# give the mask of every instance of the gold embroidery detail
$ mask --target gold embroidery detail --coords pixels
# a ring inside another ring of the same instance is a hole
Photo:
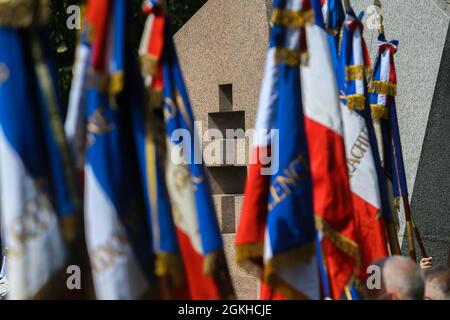
[[[369,92],[379,94],[391,96],[396,96],[397,94],[397,85],[387,82],[379,81],[375,81],[375,80],[370,82],[369,88]]]
[[[172,99],[168,97],[166,97],[164,101],[165,103],[164,113],[166,121],[169,121],[174,118],[177,114],[178,110],[179,110],[182,117],[189,129],[191,130],[193,129],[193,125],[192,121],[182,97],[178,91],[174,91],[175,101]]]
[[[118,259],[126,257],[126,254],[128,243],[127,239],[123,236],[118,234],[113,234],[104,244],[100,245],[92,250],[89,255],[90,257],[92,271],[95,273],[101,273],[105,271],[117,263]]]

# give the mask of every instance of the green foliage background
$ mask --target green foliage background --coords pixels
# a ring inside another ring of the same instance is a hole
[[[77,31],[70,30],[65,26],[68,18],[67,9],[70,5],[81,5],[86,1],[80,0],[51,0],[52,17],[49,26],[50,40],[54,50],[55,62],[58,73],[58,79],[59,91],[63,100],[64,104],[67,104],[68,96],[72,79],[72,69],[74,58],[75,49],[77,42]],[[207,0],[166,0],[167,8],[167,13],[170,19],[171,25],[171,29],[174,33],[180,29]],[[139,39],[143,25],[144,19],[140,13],[142,0],[127,0],[134,2],[134,14],[136,18],[136,38]]]

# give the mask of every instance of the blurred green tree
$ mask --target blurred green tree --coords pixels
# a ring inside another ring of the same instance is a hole
[[[54,50],[55,62],[58,74],[58,85],[64,105],[67,104],[72,78],[72,70],[77,40],[77,30],[68,30],[66,23],[68,18],[67,9],[70,5],[79,5],[86,2],[83,0],[51,0],[50,5],[52,10],[52,14],[49,26],[50,39],[52,47]],[[180,29],[197,11],[208,0],[166,0],[167,8],[167,13],[170,19],[171,25],[171,29],[174,33]],[[140,38],[141,33],[144,23],[144,19],[140,13],[142,0],[128,0],[134,2],[134,14],[136,18],[136,39]]]

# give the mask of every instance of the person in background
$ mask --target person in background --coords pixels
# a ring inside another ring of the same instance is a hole
[[[425,284],[425,300],[450,300],[450,269],[445,267],[439,267],[429,268],[424,270]]]
[[[381,270],[380,289],[367,290],[364,295],[367,300],[424,300],[425,287],[424,278],[422,272],[417,267],[413,260],[407,257],[399,256],[395,256],[375,262],[374,265],[379,266]]]

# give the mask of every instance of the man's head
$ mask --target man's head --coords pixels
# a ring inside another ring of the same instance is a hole
[[[382,273],[385,287],[385,294],[387,299],[392,300],[422,300],[424,297],[424,281],[422,273],[418,269],[414,261],[409,258],[400,256],[393,256],[386,260]]]
[[[450,300],[450,269],[443,267],[435,267],[424,271],[425,281],[425,299],[430,300]]]
[[[415,263],[410,258],[399,256],[395,256],[378,261],[373,264],[381,269],[381,281],[380,285],[381,289],[375,290],[366,290],[365,298],[372,300],[422,300],[424,297],[424,281],[422,273],[418,269]]]

